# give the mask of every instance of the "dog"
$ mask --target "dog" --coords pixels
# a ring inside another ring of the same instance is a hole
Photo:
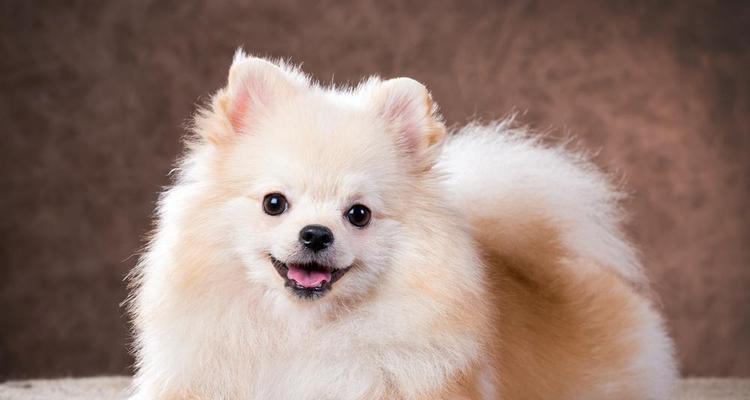
[[[637,253],[622,231],[621,192],[584,156],[563,146],[546,145],[510,120],[467,126],[449,134],[426,87],[414,80],[370,78],[353,87],[325,87],[288,63],[247,56],[240,48],[235,55],[227,82],[195,116],[173,185],[160,196],[153,235],[132,275],[129,308],[135,331],[136,372],[131,399],[667,399],[677,375],[672,344],[650,292]]]

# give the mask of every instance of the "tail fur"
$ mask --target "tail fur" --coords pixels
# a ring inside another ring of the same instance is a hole
[[[621,228],[623,213],[619,206],[623,193],[617,190],[606,175],[601,172],[581,154],[569,150],[563,146],[548,146],[529,136],[525,129],[513,127],[513,118],[485,125],[470,124],[456,132],[447,140],[437,166],[446,175],[445,184],[458,209],[466,213],[479,238],[492,238],[484,241],[494,247],[502,247],[502,251],[523,254],[533,250],[536,233],[540,221],[555,228],[561,247],[572,253],[571,257],[588,260],[600,266],[611,269],[635,286],[643,288],[646,284],[637,252],[628,242]]]
[[[667,399],[677,375],[672,344],[660,315],[644,292],[647,286],[637,252],[626,239],[621,227],[623,216],[619,203],[624,195],[612,185],[610,180],[582,155],[560,146],[548,146],[531,137],[522,129],[513,128],[511,119],[484,126],[472,124],[455,133],[445,144],[437,165],[457,210],[465,213],[488,266],[488,281],[497,300],[499,342],[495,343],[502,390],[512,398],[562,398]]]

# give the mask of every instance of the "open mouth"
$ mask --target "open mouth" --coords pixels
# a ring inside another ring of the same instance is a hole
[[[285,263],[271,256],[270,257],[272,263],[279,274],[285,281],[285,286],[291,289],[293,293],[302,298],[309,299],[316,299],[321,297],[329,291],[334,283],[342,277],[351,267],[339,269],[316,263]]]

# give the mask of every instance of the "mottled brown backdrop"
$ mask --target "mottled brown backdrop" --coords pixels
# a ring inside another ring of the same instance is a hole
[[[558,136],[577,135],[599,165],[621,177],[633,195],[628,204],[633,216],[629,230],[640,245],[680,352],[684,374],[750,376],[750,42],[750,2],[633,1],[613,2],[560,1],[298,1],[0,1],[0,7],[0,315],[0,378],[127,373],[131,360],[126,349],[128,334],[120,303],[126,295],[123,277],[133,265],[159,189],[168,182],[167,173],[180,148],[179,139],[194,105],[223,84],[233,50],[241,44],[253,54],[289,57],[323,81],[354,82],[368,74],[411,76],[427,84],[451,125],[477,117],[488,119],[519,111],[521,121]]]

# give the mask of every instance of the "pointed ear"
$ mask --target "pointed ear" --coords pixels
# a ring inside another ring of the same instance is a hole
[[[270,110],[273,106],[290,97],[299,89],[301,76],[299,72],[287,69],[264,59],[248,56],[240,49],[235,54],[229,73],[227,86],[220,95],[218,105],[220,110],[228,120],[234,133],[241,133],[247,131],[262,115]]]
[[[390,133],[395,135],[398,144],[408,156],[422,159],[431,158],[426,156],[444,139],[446,132],[443,124],[432,101],[430,94],[424,85],[410,78],[395,78],[383,82],[376,87],[374,96],[375,106],[379,116],[385,123]]]

